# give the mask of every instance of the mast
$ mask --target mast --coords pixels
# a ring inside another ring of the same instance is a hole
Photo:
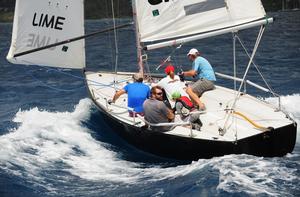
[[[135,26],[136,43],[137,51],[137,59],[139,68],[139,72],[142,74],[144,74],[144,67],[142,57],[142,50],[140,35],[138,25],[138,23],[136,11],[136,0],[132,0],[132,4],[133,18]]]

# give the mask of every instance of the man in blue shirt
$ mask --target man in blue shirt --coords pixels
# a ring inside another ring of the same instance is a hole
[[[205,105],[200,101],[199,97],[206,91],[211,90],[215,88],[214,83],[216,79],[213,68],[210,64],[205,58],[201,57],[197,49],[193,48],[194,49],[191,49],[187,55],[190,61],[192,61],[192,69],[188,71],[181,73],[185,76],[195,77],[197,81],[187,88],[187,92],[193,101],[197,104],[199,108],[203,110],[205,109]]]
[[[128,95],[128,107],[133,108],[135,113],[135,114],[139,114],[143,116],[144,114],[143,104],[146,99],[150,97],[150,87],[144,84],[143,81],[143,75],[139,73],[136,73],[133,75],[134,83],[130,83],[128,84],[122,89],[116,92],[111,102],[113,103],[123,94],[127,93]],[[133,112],[129,110],[129,114],[132,118],[133,116]]]

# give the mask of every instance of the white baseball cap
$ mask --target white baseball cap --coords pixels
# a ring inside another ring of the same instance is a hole
[[[187,56],[192,55],[198,55],[198,53],[199,53],[197,49],[193,48],[191,49],[190,50],[187,55]]]

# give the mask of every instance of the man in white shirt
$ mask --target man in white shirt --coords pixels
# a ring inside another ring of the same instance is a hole
[[[194,129],[200,130],[202,124],[199,118],[199,114],[195,114],[189,115],[189,111],[193,109],[187,109],[187,114],[183,115],[182,112],[184,108],[180,101],[176,103],[176,99],[183,97],[185,97],[189,100],[191,99],[190,98],[186,91],[186,87],[184,83],[184,82],[181,81],[179,76],[175,74],[175,70],[174,66],[170,65],[168,65],[165,69],[165,73],[168,75],[162,79],[156,84],[152,84],[152,87],[159,86],[157,87],[162,87],[165,91],[170,104],[172,109],[175,109],[175,104],[176,106],[176,112],[180,114],[181,118],[186,120],[188,118],[190,122],[191,122]]]
[[[165,69],[165,73],[168,75],[162,79],[156,84],[152,84],[152,87],[157,86],[158,86],[162,87],[165,91],[168,99],[170,103],[172,110],[175,106],[175,101],[172,97],[172,94],[176,92],[179,92],[181,96],[187,96],[188,98],[188,95],[185,90],[186,87],[184,83],[180,81],[180,79],[178,75],[175,75],[175,70],[174,66],[170,65],[168,65]]]

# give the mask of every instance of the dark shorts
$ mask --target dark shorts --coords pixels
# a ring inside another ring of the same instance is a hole
[[[136,112],[135,115],[136,118],[138,116],[136,115],[144,116],[144,112]],[[131,111],[129,111],[129,115],[130,117],[134,117],[134,113]]]
[[[194,83],[191,85],[191,87],[194,93],[198,95],[200,98],[202,94],[206,91],[207,91],[215,89],[214,83],[213,82],[206,79],[200,79],[198,80]]]

